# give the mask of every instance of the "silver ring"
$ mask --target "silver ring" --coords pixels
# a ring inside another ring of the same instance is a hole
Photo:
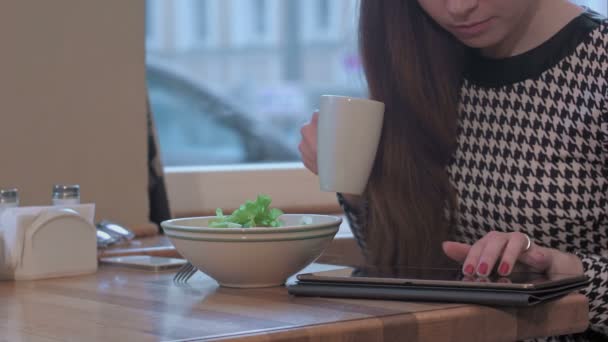
[[[526,247],[524,248],[523,252],[526,252],[531,248],[532,242],[530,238],[527,234],[523,234],[525,237],[527,241]]]

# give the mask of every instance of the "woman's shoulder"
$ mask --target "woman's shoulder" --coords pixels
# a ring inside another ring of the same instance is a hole
[[[580,72],[586,72],[595,77],[606,78],[608,69],[608,18],[594,11],[588,10],[579,17],[578,24],[583,38],[575,47],[572,54],[564,59],[570,66],[580,66],[574,69]],[[557,65],[565,65],[561,63]]]
[[[601,25],[606,23],[608,19],[607,17],[593,10],[586,8],[584,12],[582,13],[580,17],[591,24],[591,25],[595,24],[596,25]]]
[[[608,42],[608,18],[599,13],[592,10],[587,9],[577,20],[577,25],[581,30],[585,30],[590,32],[588,39],[585,43],[592,45],[596,47],[606,49]]]

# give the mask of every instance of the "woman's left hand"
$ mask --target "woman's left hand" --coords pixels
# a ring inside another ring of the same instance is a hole
[[[512,272],[515,266],[521,264],[539,272],[554,273],[583,274],[584,270],[581,260],[577,256],[554,249],[542,247],[532,243],[526,251],[529,239],[525,234],[517,232],[507,233],[492,231],[472,245],[449,241],[443,242],[443,249],[446,255],[452,259],[463,264],[463,274],[472,275],[488,276],[496,266],[499,275],[506,276]]]

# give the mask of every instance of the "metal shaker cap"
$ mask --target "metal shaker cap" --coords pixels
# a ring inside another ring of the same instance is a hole
[[[6,188],[4,189],[0,189],[0,204],[7,204],[18,203],[19,199],[19,194],[18,189],[14,188]]]
[[[79,185],[70,185],[57,184],[53,186],[52,199],[72,199],[80,197],[80,189]]]

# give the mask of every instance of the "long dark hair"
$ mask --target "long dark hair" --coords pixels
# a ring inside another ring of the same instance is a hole
[[[363,235],[367,246],[365,253],[369,262],[379,265],[436,265],[441,259],[441,242],[450,235],[450,213],[456,204],[447,174],[446,168],[455,148],[458,110],[458,99],[464,61],[464,46],[440,27],[425,13],[416,0],[361,0],[359,34],[361,55],[371,98],[385,103],[386,107],[382,136],[372,173],[364,196],[369,203]]]

